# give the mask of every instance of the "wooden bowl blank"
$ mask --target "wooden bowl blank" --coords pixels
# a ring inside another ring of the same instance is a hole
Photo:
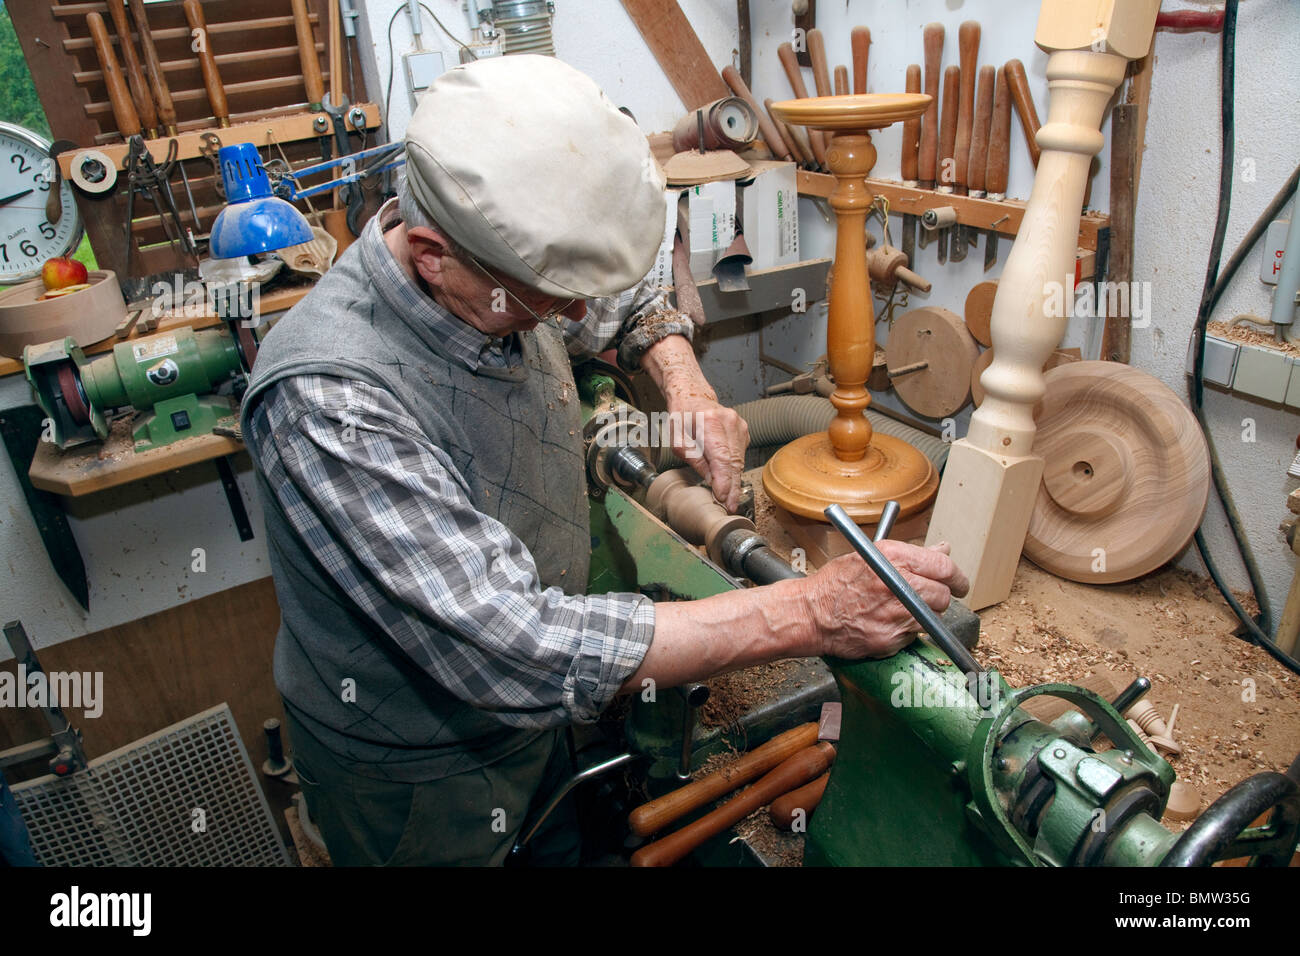
[[[126,316],[126,308],[115,273],[110,270],[96,270],[88,273],[89,288],[48,300],[39,299],[46,291],[41,279],[37,278],[0,291],[0,355],[20,360],[25,346],[71,336],[82,348],[110,336]]]
[[[1045,469],[1024,545],[1024,555],[1049,572],[1083,583],[1103,584],[1131,580],[1162,566],[1184,548],[1202,519],[1208,498],[1210,478],[1208,450],[1195,417],[1169,388],[1152,376],[1117,362],[1083,361],[1060,366],[1045,373],[1046,393],[1036,410],[1038,424],[1034,452],[1044,458]]]

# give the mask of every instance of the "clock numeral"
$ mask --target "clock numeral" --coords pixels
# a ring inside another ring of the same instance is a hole
[[[19,166],[19,174],[25,174],[30,171],[32,167],[27,163],[24,157],[21,154],[15,153],[10,156],[11,164],[16,162]]]
[[[39,251],[38,247],[30,240],[23,240],[19,246],[21,254],[27,257],[33,257],[37,255]]]
[[[3,259],[4,263],[9,263],[9,258],[7,250],[7,244],[0,243],[0,255]]]
[[[49,239],[55,238],[56,234],[56,229],[47,221],[40,223],[39,230],[44,238]]]

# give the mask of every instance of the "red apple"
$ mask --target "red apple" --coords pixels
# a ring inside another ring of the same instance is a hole
[[[57,257],[46,261],[42,269],[42,280],[47,290],[54,290],[73,285],[86,283],[88,275],[86,267],[83,263],[67,257]]]

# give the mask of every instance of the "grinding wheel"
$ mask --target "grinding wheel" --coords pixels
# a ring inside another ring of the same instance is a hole
[[[90,414],[88,403],[85,399],[80,382],[73,363],[69,361],[59,365],[56,374],[62,398],[72,420],[79,425],[86,425],[90,423]]]
[[[900,398],[913,410],[926,417],[940,419],[953,415],[970,401],[970,376],[979,353],[978,345],[959,316],[948,310],[935,307],[924,307],[906,313],[896,320],[890,330],[886,353],[892,384]],[[895,376],[896,371],[919,362],[927,362],[925,369]]]
[[[1045,570],[1071,580],[1099,584],[1132,580],[1165,564],[1185,547],[1203,517],[1208,498],[1210,479],[1208,449],[1195,418],[1170,389],[1154,377],[1120,363],[1089,361],[1064,364],[1045,373],[1046,394],[1035,410],[1038,428],[1033,450],[1046,464],[1024,546],[1024,555]]]
[[[991,314],[998,283],[994,280],[978,282],[969,292],[964,304],[964,316],[966,327],[979,344],[990,348],[992,344],[991,333]]]

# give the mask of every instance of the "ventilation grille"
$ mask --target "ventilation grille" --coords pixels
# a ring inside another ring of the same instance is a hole
[[[15,799],[29,830],[36,857],[44,866],[292,866],[228,706],[224,703],[90,762],[88,769],[65,779],[50,775],[12,786]]]

